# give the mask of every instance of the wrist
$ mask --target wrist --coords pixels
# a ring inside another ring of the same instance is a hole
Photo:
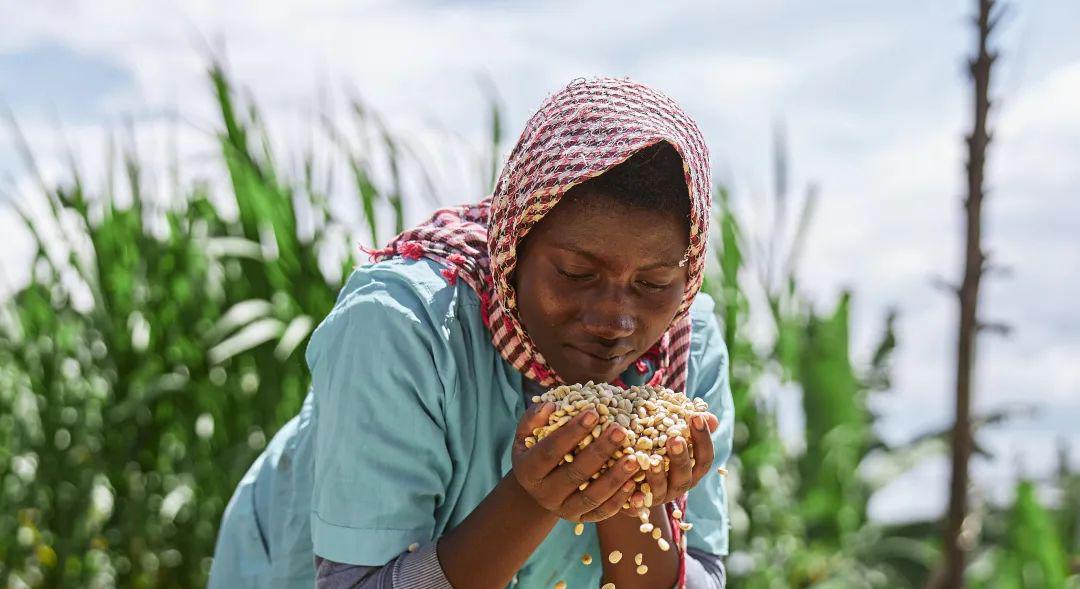
[[[514,498],[516,503],[522,511],[523,515],[528,515],[530,519],[535,518],[544,522],[552,526],[560,519],[558,515],[548,510],[539,504],[535,499],[521,484],[516,477],[513,471],[510,471],[498,485],[504,487],[507,493]]]
[[[620,533],[632,531],[638,534],[641,523],[638,517],[629,515],[623,512],[619,512],[615,516],[596,522],[596,526],[601,529],[616,531]]]
[[[521,487],[511,472],[503,478],[487,496],[460,524],[443,535],[438,542],[439,561],[447,578],[454,587],[504,587],[509,584],[515,572],[520,569],[557,523],[558,517],[544,509]],[[477,550],[478,546],[486,546],[485,550]]]
[[[649,509],[649,522],[668,545],[669,550],[663,550],[653,532],[645,533],[641,531],[642,521],[636,516],[623,513],[596,524],[601,550],[605,557],[603,564],[603,580],[614,584],[621,589],[637,589],[674,586],[678,578],[679,568],[679,554],[671,536],[671,527],[665,505],[655,505]],[[622,552],[622,559],[617,563],[610,563],[606,556],[615,550]],[[639,572],[639,566],[634,558],[639,552],[643,557],[642,564],[647,565],[644,574]]]

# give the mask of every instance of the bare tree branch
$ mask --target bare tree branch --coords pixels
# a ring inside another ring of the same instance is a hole
[[[1007,336],[1011,334],[1013,330],[1013,326],[1009,324],[1001,322],[987,322],[979,321],[976,326],[980,333],[981,332],[990,333],[1003,336]]]
[[[964,536],[964,523],[968,513],[969,464],[974,447],[971,413],[976,338],[980,330],[1004,330],[1000,324],[981,324],[977,318],[980,285],[987,259],[982,248],[982,208],[984,196],[984,172],[987,148],[991,138],[987,128],[988,113],[991,107],[989,90],[992,67],[997,55],[988,46],[992,30],[1002,13],[995,10],[995,0],[978,0],[978,13],[975,20],[978,36],[978,46],[975,56],[968,62],[973,86],[974,107],[972,129],[965,139],[968,148],[967,175],[968,192],[964,203],[966,216],[965,269],[958,296],[960,307],[957,346],[957,362],[955,420],[951,436],[952,462],[948,510],[944,527],[943,544],[944,561],[942,569],[931,582],[931,586],[946,589],[961,589],[964,585],[965,564],[968,552],[978,539]]]
[[[943,291],[956,296],[959,296],[960,288],[942,276],[934,275],[930,281],[932,286]]]

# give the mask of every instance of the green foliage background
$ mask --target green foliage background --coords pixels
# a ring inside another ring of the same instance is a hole
[[[183,197],[163,204],[149,189],[135,150],[117,150],[104,189],[87,187],[76,173],[63,185],[40,184],[48,217],[23,216],[38,243],[32,282],[3,304],[0,325],[0,579],[7,587],[192,587],[205,585],[219,519],[237,481],[279,426],[296,412],[308,387],[303,352],[308,334],[332,306],[343,276],[362,259],[350,257],[333,277],[320,272],[319,257],[326,247],[358,253],[330,209],[310,154],[295,177],[283,173],[255,107],[238,101],[222,68],[215,66],[209,72],[219,108],[219,155],[232,183],[227,194],[211,194],[208,184],[184,186]],[[889,465],[891,477],[942,448],[940,435],[931,433],[902,448],[889,448],[876,438],[867,399],[887,389],[896,315],[886,316],[879,346],[862,352],[849,349],[850,292],[819,311],[799,292],[794,265],[813,213],[813,192],[800,203],[791,236],[774,227],[769,251],[791,251],[775,284],[761,278],[766,297],[760,303],[746,294],[752,277],[774,275],[746,256],[747,241],[725,191],[717,192],[715,267],[705,286],[715,297],[730,353],[737,422],[734,458],[730,465],[734,554],[729,559],[731,586],[753,589],[800,587],[828,588],[921,587],[938,558],[935,522],[885,527],[867,519],[867,501],[889,478],[869,482],[859,468],[870,457]],[[1069,555],[1080,554],[1080,477],[1063,468],[1053,485],[1062,493],[1061,509],[1042,506],[1031,483],[1021,482],[1012,508],[981,507],[971,579],[978,587],[1080,587],[1069,571]],[[324,130],[344,157],[371,240],[377,244],[402,228],[406,198],[402,180],[407,166],[431,183],[413,150],[357,101],[351,106],[356,128],[345,131],[327,123]],[[763,399],[763,382],[771,377],[799,387],[806,421],[804,451],[794,455],[781,443],[775,409]],[[491,103],[491,151],[480,164],[488,180],[494,178],[502,136],[500,111]],[[769,342],[749,337],[750,313],[766,313],[775,327]],[[236,218],[223,216],[212,197],[233,199]],[[85,310],[72,303],[77,291],[90,294]],[[385,181],[375,182],[376,159],[386,168]],[[120,190],[131,195],[130,204],[118,205]],[[301,216],[314,230],[301,231]]]

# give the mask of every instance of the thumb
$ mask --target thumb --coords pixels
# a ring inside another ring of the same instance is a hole
[[[712,413],[710,412],[706,414],[706,419],[710,433],[715,433],[719,426],[719,419]]]
[[[527,410],[525,414],[519,422],[517,429],[516,439],[516,443],[523,446],[525,438],[533,435],[533,430],[547,425],[551,415],[555,410],[555,403],[535,404]]]
[[[701,416],[705,423],[710,433],[715,433],[719,426],[719,420],[713,413],[707,411],[695,414]]]

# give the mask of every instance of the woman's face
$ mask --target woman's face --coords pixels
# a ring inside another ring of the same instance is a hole
[[[678,266],[688,248],[688,221],[670,213],[626,206],[602,194],[587,194],[564,198],[533,228],[519,247],[515,280],[521,323],[551,368],[566,382],[612,381],[660,339],[678,309],[688,278],[687,268]]]

